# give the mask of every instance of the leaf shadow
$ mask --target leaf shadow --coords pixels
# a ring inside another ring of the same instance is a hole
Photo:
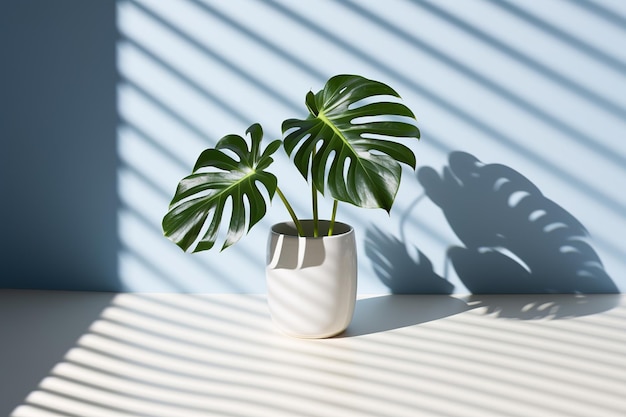
[[[520,173],[502,164],[485,164],[469,153],[456,151],[449,154],[449,163],[440,174],[431,167],[420,168],[417,177],[428,198],[441,209],[449,225],[464,246],[449,247],[446,256],[461,282],[472,295],[467,301],[465,309],[485,307],[485,313],[499,317],[525,320],[540,319],[563,319],[593,314],[612,309],[619,301],[619,290],[604,268],[599,256],[592,247],[587,230],[572,214],[542,194],[538,187]],[[366,253],[379,279],[395,294],[441,294],[432,300],[440,299],[443,307],[451,307],[450,314],[462,311],[450,303],[450,297],[440,297],[454,293],[453,284],[433,271],[432,264],[425,254],[411,242],[404,241],[373,226],[366,232]],[[396,328],[407,320],[406,306],[392,306],[399,298],[391,296],[385,303],[372,301],[355,313],[356,329],[364,326],[359,322],[382,316],[388,325],[371,325],[380,328]],[[425,314],[424,318],[412,317],[413,325],[447,315],[435,309],[432,314],[416,306],[414,313]],[[393,317],[397,308],[404,318]],[[589,297],[593,294],[605,294],[599,297]]]
[[[572,214],[542,194],[538,187],[520,173],[502,164],[484,164],[468,152],[452,152],[449,156],[449,164],[440,176],[433,168],[423,167],[418,172],[418,179],[426,194],[442,211],[450,226],[464,246],[450,248],[447,253],[452,265],[466,288],[473,294],[583,294],[618,293],[617,288],[605,270],[600,258],[591,245],[587,230]]]
[[[365,244],[365,254],[372,262],[373,269],[380,280],[390,289],[392,294],[451,294],[455,287],[448,281],[434,272],[432,263],[425,254],[415,247],[416,256],[409,253],[409,249],[404,241],[373,226],[366,231]]]

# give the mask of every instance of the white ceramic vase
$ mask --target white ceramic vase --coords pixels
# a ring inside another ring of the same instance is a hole
[[[325,338],[339,334],[348,327],[353,315],[356,299],[357,275],[357,259],[355,238],[353,227],[336,221],[332,236],[327,236],[329,221],[319,220],[319,237],[299,237],[293,222],[277,223],[271,229],[268,241],[266,272],[268,303],[272,320],[279,329],[291,336],[303,338]],[[313,220],[303,220],[302,224],[307,236],[312,234]]]

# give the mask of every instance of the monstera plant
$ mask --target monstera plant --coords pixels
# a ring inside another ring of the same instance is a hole
[[[313,217],[317,219],[317,195],[328,193],[335,201],[331,222],[334,221],[338,201],[345,202],[361,207],[391,209],[401,178],[401,162],[415,168],[415,156],[408,147],[389,138],[419,138],[420,134],[414,122],[415,117],[410,108],[388,97],[399,97],[398,93],[385,84],[355,75],[339,75],[329,79],[324,88],[316,94],[309,92],[305,101],[310,114],[305,120],[291,119],[285,120],[282,125],[284,140],[273,140],[262,151],[261,144],[263,133],[260,125],[254,124],[245,131],[250,137],[250,145],[239,135],[227,135],[220,139],[215,147],[202,152],[193,169],[193,173],[181,180],[162,223],[164,235],[186,251],[194,245],[193,252],[211,249],[215,244],[220,226],[226,220],[229,224],[222,250],[235,243],[266,214],[268,202],[277,193],[287,209],[300,234],[305,235],[300,223],[286,197],[278,186],[277,177],[268,170],[273,161],[272,156],[282,145],[303,177],[311,182],[312,191]],[[223,218],[225,205],[229,199],[233,207],[228,221]],[[267,197],[260,191],[261,186],[265,188]]]
[[[355,75],[338,75],[329,79],[321,91],[307,93],[305,101],[309,114],[306,119],[287,119],[282,124],[283,140],[273,140],[263,148],[262,143],[263,132],[260,125],[254,123],[246,131],[249,141],[238,135],[227,135],[220,139],[215,146],[202,152],[190,175],[181,180],[162,223],[164,234],[184,250],[195,252],[211,249],[216,243],[221,224],[228,223],[222,249],[231,246],[264,217],[269,203],[277,193],[293,221],[288,225],[274,230],[289,235],[292,228],[296,237],[309,237],[314,239],[334,236],[337,223],[335,219],[339,201],[365,208],[382,208],[389,213],[400,184],[403,163],[415,169],[416,159],[410,148],[401,143],[397,139],[418,139],[420,135],[413,112],[401,102],[398,93],[383,83]],[[299,219],[279,186],[276,175],[271,172],[272,155],[282,147],[291,158],[296,168],[311,187],[312,219]],[[330,220],[320,220],[318,214],[318,195],[330,196],[334,201]],[[268,268],[285,269],[280,265],[293,264],[275,261],[281,256],[268,253]],[[352,229],[341,223],[339,234],[344,234]],[[277,243],[270,238],[272,250],[283,250],[275,247]],[[321,259],[328,257],[329,251],[325,248],[324,255]],[[226,214],[225,208],[228,201],[231,208]]]

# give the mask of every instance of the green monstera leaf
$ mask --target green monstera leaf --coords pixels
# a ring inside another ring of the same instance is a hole
[[[407,146],[390,139],[397,138],[420,138],[420,132],[416,126],[415,117],[409,108],[390,97],[399,97],[398,93],[385,84],[354,75],[339,75],[329,79],[324,88],[316,94],[309,92],[306,97],[306,104],[310,114],[306,120],[290,119],[283,122],[284,146],[302,175],[308,179],[310,171],[314,186],[323,193],[327,186],[332,198],[366,208],[382,208],[389,212],[400,184],[401,162],[415,168],[415,156]]]
[[[272,141],[261,154],[260,144],[263,134],[261,126],[253,123],[246,131],[251,137],[250,149],[245,139],[237,135],[227,135],[220,139],[214,148],[207,149],[201,153],[194,167],[192,174],[181,180],[162,223],[164,235],[186,251],[196,242],[193,252],[211,249],[216,242],[226,203],[230,199],[232,207],[228,229],[222,250],[237,242],[243,235],[248,223],[248,230],[264,217],[267,209],[266,198],[271,200],[277,188],[277,178],[265,170],[274,160],[270,157],[280,146],[280,140]],[[261,184],[267,192],[267,197],[259,190]],[[228,154],[235,153],[237,159]],[[249,200],[246,206],[244,199]]]

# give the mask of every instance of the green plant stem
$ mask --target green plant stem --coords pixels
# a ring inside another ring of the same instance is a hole
[[[276,190],[279,196],[285,207],[289,213],[297,229],[299,236],[303,237],[304,235],[304,231],[301,224],[296,215],[295,212],[292,207],[287,200],[285,196],[282,192],[278,186]]]
[[[318,206],[318,201],[317,190],[314,183],[313,176],[311,173],[311,184],[312,200],[313,222],[313,237],[318,237],[319,233],[319,229]],[[311,154],[311,165],[315,157],[316,151],[314,147]]]
[[[319,233],[319,226],[318,205],[318,201],[317,190],[313,182],[314,181],[311,181],[312,195],[312,199],[313,221],[313,235],[314,237],[318,237]]]
[[[332,236],[334,228],[336,215],[339,201],[335,199],[333,203],[333,207],[331,217],[328,233],[328,236]]]

